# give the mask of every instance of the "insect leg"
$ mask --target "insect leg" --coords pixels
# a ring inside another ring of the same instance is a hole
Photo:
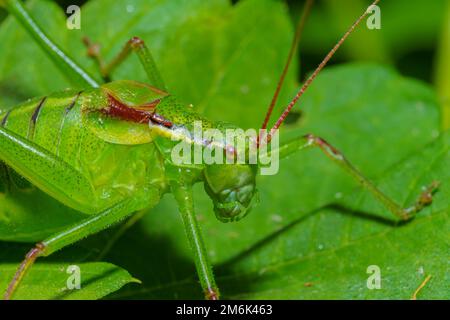
[[[77,170],[62,160],[36,144],[14,133],[6,128],[0,127],[0,160],[5,162],[9,166],[42,190],[61,202],[80,211],[87,213],[92,212],[92,204],[95,202],[93,198],[93,188],[87,179]]]
[[[199,276],[200,282],[205,295],[206,299],[211,300],[217,300],[219,297],[219,292],[217,287],[204,243],[202,237],[201,231],[195,216],[193,203],[192,186],[179,181],[172,181],[171,186],[172,192],[178,204],[188,238],[191,248],[193,252],[196,269]]]
[[[163,80],[159,72],[154,59],[150,51],[145,44],[143,40],[138,37],[134,37],[129,40],[115,58],[111,62],[107,63],[104,62],[100,55],[100,48],[98,44],[92,43],[90,39],[86,37],[82,40],[88,49],[88,55],[94,59],[99,66],[102,76],[105,81],[109,81],[111,74],[130,54],[132,52],[136,53],[147,75],[151,85],[161,90],[166,91],[166,88]]]
[[[30,250],[17,270],[4,295],[4,300],[9,300],[25,275],[29,270],[37,258],[41,256],[47,256],[61,249],[66,246],[74,243],[84,238],[100,231],[120,221],[135,211],[147,206],[149,201],[154,202],[158,198],[157,193],[153,193],[152,198],[147,198],[151,195],[147,194],[145,198],[135,198],[124,200],[98,214],[92,216],[82,221],[77,223],[66,229],[51,236],[45,240],[37,244],[34,248]]]
[[[32,38],[37,42],[42,49],[60,70],[69,80],[74,85],[81,87],[98,87],[99,85],[95,79],[85,70],[79,65],[66,53],[57,46],[46,34],[36,22],[19,0],[4,0],[3,2],[7,9],[27,31]]]
[[[297,151],[310,147],[318,147],[332,160],[347,172],[365,188],[392,213],[401,220],[409,220],[419,211],[432,202],[432,195],[437,189],[439,184],[437,181],[433,182],[422,192],[417,200],[411,207],[403,208],[379,189],[368,179],[359,172],[345,157],[342,153],[323,139],[310,134],[309,134],[289,142],[284,145],[280,146],[279,151],[280,158],[283,158]]]

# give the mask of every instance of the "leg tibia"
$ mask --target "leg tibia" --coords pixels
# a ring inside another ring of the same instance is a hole
[[[136,53],[146,73],[151,85],[161,90],[166,90],[164,82],[159,72],[152,55],[142,39],[135,37],[131,38],[115,58],[110,63],[105,63],[100,54],[100,48],[99,44],[94,43],[87,37],[82,40],[88,49],[88,56],[94,59],[98,65],[105,81],[110,81],[111,73],[130,55],[131,51]]]
[[[219,293],[212,270],[204,243],[200,228],[197,221],[194,210],[191,186],[183,183],[173,181],[171,185],[172,192],[178,204],[183,221],[190,246],[194,256],[194,260],[196,268],[204,294],[206,299],[211,300],[217,300],[219,297]]]
[[[4,300],[9,300],[17,287],[28,270],[32,266],[34,262],[44,251],[44,244],[38,243],[35,247],[28,252],[24,260],[19,267],[16,272],[6,291],[4,295]]]
[[[415,213],[416,213],[432,202],[432,195],[436,190],[438,186],[438,182],[434,182],[423,191],[416,202],[411,207],[403,208],[393,200],[387,196],[353,166],[340,151],[323,139],[312,134],[308,134],[300,138],[285,145],[280,147],[280,156],[284,157],[299,150],[309,147],[318,147],[332,160],[346,171],[375,197],[380,202],[391,212],[397,217],[402,220],[407,220],[413,217]]]

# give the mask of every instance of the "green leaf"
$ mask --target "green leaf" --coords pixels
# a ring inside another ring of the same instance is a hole
[[[433,278],[420,292],[417,298],[430,299],[444,299],[448,292],[448,249],[450,242],[449,201],[450,132],[420,151],[391,168],[377,184],[404,205],[410,204],[416,196],[419,189],[433,179],[439,179],[442,184],[432,205],[423,211],[412,221],[405,224],[396,224],[391,220],[378,217],[379,207],[365,192],[356,190],[346,205],[356,205],[358,212],[332,204],[311,212],[299,212],[296,219],[286,226],[281,222],[286,217],[282,214],[276,217],[256,211],[259,216],[257,221],[241,221],[242,229],[235,227],[219,231],[205,228],[210,253],[217,257],[222,251],[235,252],[232,256],[221,261],[215,269],[223,296],[229,299],[409,299],[428,274]],[[201,297],[185,252],[180,252],[182,245],[176,250],[174,245],[183,232],[178,225],[170,226],[163,230],[155,225],[155,220],[159,220],[161,225],[168,225],[174,210],[164,210],[165,216],[149,215],[144,223],[130,231],[110,254],[110,259],[126,261],[128,269],[136,270],[143,282],[143,287],[125,288],[111,297],[118,298],[184,298]],[[367,268],[373,265],[379,266],[381,273],[381,290],[369,290],[367,286],[368,277]],[[266,232],[262,238],[250,240],[246,236],[269,219],[274,226],[272,232]],[[129,252],[130,244],[144,238],[144,244]],[[151,274],[136,266],[151,263],[152,268]],[[148,252],[149,258],[138,256],[136,252]],[[223,240],[220,246],[212,241],[213,237]],[[245,250],[240,249],[243,241],[247,245]]]
[[[99,299],[119,289],[127,283],[140,282],[135,279],[125,270],[112,264],[103,262],[83,262],[87,251],[69,249],[64,255],[63,261],[54,260],[50,262],[45,258],[39,260],[27,275],[15,293],[13,298],[22,300],[31,299]],[[0,292],[4,293],[18,266],[16,259],[30,247],[23,245],[5,243],[0,245],[1,249],[0,258]],[[80,282],[80,289],[74,288],[76,282],[75,278],[79,275]],[[70,266],[78,268],[78,270],[70,269]],[[56,256],[62,256],[58,253]]]
[[[215,219],[211,203],[200,184],[196,186],[196,208],[224,298],[408,298],[428,273],[433,278],[421,292],[423,298],[442,298],[446,295],[442,286],[448,278],[443,271],[448,262],[448,186],[443,184],[434,204],[409,224],[394,227],[390,222],[392,217],[318,150],[310,150],[281,161],[278,175],[258,178],[261,202],[247,218],[237,223],[223,224]],[[83,8],[82,31],[66,31],[61,29],[62,14],[55,12],[55,19],[50,22],[44,12],[51,4],[43,2],[34,8],[42,13],[38,19],[66,50],[95,72],[95,65],[86,58],[80,39],[84,34],[101,43],[103,53],[109,60],[131,36],[138,35],[148,43],[172,92],[210,118],[231,121],[244,127],[259,127],[286,57],[292,32],[285,6],[277,1],[246,0],[233,7],[227,1],[115,1],[113,5],[103,0],[89,2]],[[448,140],[435,141],[439,134],[439,106],[431,88],[415,80],[404,78],[394,71],[378,65],[351,64],[324,70],[294,110],[302,110],[299,120],[283,127],[282,141],[311,132],[325,138],[335,145],[366,175],[378,182],[384,191],[402,204],[411,202],[420,191],[420,186],[435,180],[448,181],[448,156],[435,161],[435,156],[448,151]],[[126,286],[110,298],[202,298],[182,224],[172,197],[168,196],[137,225],[124,235],[108,254],[106,260],[124,268],[143,281],[141,286]],[[22,89],[25,96],[44,94],[67,86],[63,78],[51,78],[54,71],[43,56],[40,64],[23,57],[18,60],[9,55],[9,63],[2,64],[4,50],[0,50],[0,72],[3,85],[12,83],[14,100]],[[0,30],[0,42],[12,47],[18,46],[33,57],[39,50],[29,41],[14,42],[15,37],[26,39],[22,31],[8,19]],[[76,247],[81,250],[94,250],[88,259],[95,260],[117,228],[81,242]],[[134,56],[116,71],[114,79],[146,79]],[[365,269],[372,264],[380,265],[383,290],[369,291],[365,285],[368,275]],[[289,75],[275,115],[295,92],[295,65]],[[21,78],[21,69],[43,78],[34,82]],[[56,256],[45,261],[72,261]]]
[[[31,12],[38,22],[58,44],[94,73],[98,71],[92,61],[87,58],[81,39],[85,35],[101,43],[104,56],[108,59],[112,58],[129,38],[136,35],[144,38],[151,48],[170,87],[185,101],[196,103],[207,111],[212,110],[217,119],[223,120],[223,114],[214,113],[213,106],[229,109],[230,120],[240,120],[243,125],[256,119],[252,117],[244,118],[239,116],[241,104],[230,104],[231,98],[241,99],[248,109],[258,113],[262,106],[267,105],[279,71],[283,66],[283,58],[287,52],[292,34],[290,22],[286,17],[286,6],[272,1],[259,2],[255,11],[255,1],[242,4],[235,8],[226,1],[116,1],[113,6],[109,1],[90,1],[83,9],[81,31],[65,29],[64,13],[51,1],[30,1]],[[4,49],[0,51],[0,105],[4,110],[28,98],[46,94],[68,87],[68,83],[20,26],[10,16],[0,27],[0,41]],[[2,202],[9,213],[1,216],[0,232],[2,239],[18,241],[36,241],[68,224],[80,219],[81,215],[65,207],[34,189],[30,194]],[[132,79],[145,80],[144,73],[134,56],[113,75],[117,79]],[[224,87],[230,90],[228,100],[222,98],[221,105],[212,103],[220,96],[216,91]],[[263,64],[257,61],[253,62],[252,57],[263,51],[269,53]],[[288,77],[291,92],[293,87],[294,71]],[[36,205],[44,215],[35,215]],[[254,78],[260,74],[265,76],[254,82]],[[232,87],[238,81],[245,85]],[[262,97],[265,104],[258,104]],[[128,14],[123,16],[124,8]]]
[[[450,148],[450,132],[391,169],[383,176],[378,185],[405,206],[414,201],[417,196],[417,190],[426,185],[433,179],[438,179],[443,183],[432,205],[421,212],[417,218],[409,223],[402,225],[378,218],[379,206],[364,192],[357,192],[352,199],[359,211],[353,211],[333,206],[322,209],[297,221],[288,227],[278,231],[276,237],[267,236],[263,241],[251,247],[243,254],[238,255],[223,265],[221,270],[226,270],[223,291],[230,290],[229,298],[249,298],[352,299],[409,299],[427,275],[432,275],[432,281],[421,291],[420,298],[433,299],[441,299],[447,296],[449,279],[448,270],[448,247],[450,243],[449,204],[450,188],[449,184]],[[377,265],[381,268],[382,285],[380,290],[369,290],[366,285],[369,275],[366,271],[369,265]],[[304,286],[307,282],[312,283],[312,287]]]
[[[433,92],[427,87],[415,81],[403,78],[391,70],[369,65],[352,65],[328,69],[323,73],[305,97],[302,105],[303,115],[300,123],[289,128],[282,134],[286,139],[312,132],[327,139],[337,147],[365,174],[373,178],[381,176],[387,169],[420,149],[439,135],[438,126],[438,109]],[[198,203],[197,210],[201,216],[208,244],[214,248],[215,261],[220,263],[248,247],[254,242],[277,229],[287,225],[298,218],[301,212],[306,213],[339,200],[353,194],[359,187],[341,168],[336,166],[319,150],[309,150],[294,155],[280,162],[280,170],[276,176],[258,176],[257,186],[260,193],[260,203],[247,218],[237,223],[223,224],[215,219],[210,199],[206,196],[202,186],[197,186],[196,198]],[[167,234],[177,227],[183,235],[175,203],[169,195],[145,219],[145,225],[152,232]],[[187,251],[184,237],[175,236],[177,245]],[[391,217],[383,207],[379,207],[378,214]],[[229,247],[229,241],[233,241],[233,247]],[[386,92],[380,96],[378,92]]]
[[[357,185],[318,150],[296,155],[280,163],[280,172],[274,177],[265,176],[258,179],[261,202],[246,219],[234,224],[222,224],[215,219],[210,200],[205,196],[201,186],[197,188],[197,211],[200,217],[210,254],[217,265],[216,271],[224,298],[408,298],[422,277],[416,271],[423,265],[425,272],[432,271],[434,279],[439,283],[445,276],[447,239],[443,239],[448,201],[448,186],[443,185],[432,208],[422,211],[416,220],[404,226],[392,226],[393,217]],[[402,205],[410,204],[419,193],[422,186],[434,180],[446,181],[448,158],[433,162],[434,156],[445,155],[448,141],[435,142],[439,146],[423,150],[425,145],[439,135],[438,107],[433,92],[421,83],[401,77],[391,70],[369,65],[350,65],[331,69],[324,72],[305,97],[302,107],[304,111],[300,123],[284,133],[289,136],[313,131],[328,139],[345,152],[350,160],[365,173],[381,182],[379,187]],[[168,196],[134,229],[122,240],[108,257],[114,262],[125,261],[125,267],[140,276],[144,288],[124,289],[114,297],[121,298],[201,297],[190,264],[190,254],[173,199]],[[378,264],[391,284],[381,291],[370,292],[365,285],[367,277],[366,268],[372,264]],[[410,238],[418,232],[421,236],[413,243],[440,244],[420,251],[422,255],[416,259]],[[144,239],[145,245],[123,255],[130,243],[138,243],[139,239]],[[430,298],[443,297],[443,288],[438,285],[437,290],[424,297]],[[151,275],[141,268],[144,260],[152,265]],[[134,258],[139,252],[147,252],[148,258]],[[394,178],[391,173],[385,173],[389,168],[400,176]],[[409,250],[406,254],[399,253],[402,246]],[[353,210],[336,207],[335,204],[345,205]],[[302,285],[309,282],[315,283],[311,288]],[[408,277],[403,279],[402,272],[407,272]]]

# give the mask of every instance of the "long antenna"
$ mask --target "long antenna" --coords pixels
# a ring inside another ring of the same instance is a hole
[[[304,6],[301,17],[297,25],[296,30],[284,68],[279,80],[274,94],[270,104],[263,123],[261,128],[262,130],[266,129],[271,115],[278,98],[280,92],[291,63],[292,59],[297,48],[300,42],[304,27],[312,6],[315,0],[307,0]]]
[[[353,24],[344,35],[331,50],[326,56],[313,73],[306,81],[292,100],[285,109],[270,131],[266,137],[265,143],[269,143],[273,134],[282,124],[293,107],[320,72],[326,65],[340,47],[348,37],[361,22],[368,15],[369,11],[368,9],[376,5],[381,0],[375,0],[368,8]]]

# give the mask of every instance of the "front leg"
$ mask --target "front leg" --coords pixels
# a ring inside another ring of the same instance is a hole
[[[432,195],[437,190],[439,183],[436,181],[432,182],[420,195],[415,203],[409,207],[403,208],[392,199],[386,195],[352,165],[340,151],[323,139],[312,134],[308,134],[304,136],[280,146],[279,151],[280,158],[283,158],[297,151],[311,147],[318,147],[335,163],[341,167],[348,173],[361,185],[367,190],[392,213],[401,220],[409,220],[419,211],[432,202]]]
[[[194,259],[196,268],[204,294],[206,299],[211,300],[219,300],[219,293],[212,270],[211,264],[204,244],[202,234],[195,215],[193,203],[192,185],[183,181],[183,177],[179,177],[181,179],[171,182],[171,190],[178,204],[185,228],[191,249],[194,255]]]
[[[88,37],[84,37],[83,42],[87,48],[87,53],[97,64],[100,70],[102,76],[105,82],[111,81],[111,74],[118,66],[124,62],[127,57],[133,52],[136,53],[143,68],[146,73],[151,85],[161,90],[166,91],[166,88],[162,77],[157,67],[154,59],[150,51],[143,40],[138,37],[134,37],[129,40],[122,49],[112,61],[108,63],[105,62],[101,56],[100,51],[100,45],[91,41]]]

